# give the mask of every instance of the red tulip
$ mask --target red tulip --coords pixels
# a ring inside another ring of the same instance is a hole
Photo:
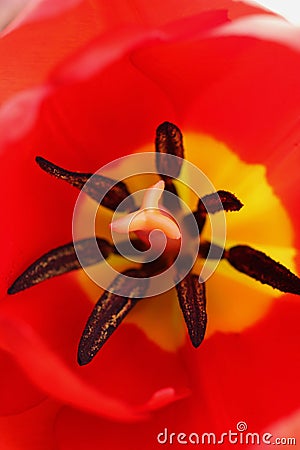
[[[227,246],[252,245],[297,272],[299,240],[299,149],[300,61],[299,30],[277,17],[241,3],[227,0],[145,2],[69,1],[62,12],[59,1],[43,1],[5,32],[0,43],[2,58],[0,129],[1,164],[4,191],[1,223],[3,236],[0,317],[1,374],[0,395],[0,442],[3,449],[81,449],[92,448],[152,449],[161,447],[156,437],[162,432],[161,441],[168,434],[166,447],[181,448],[179,434],[236,431],[237,422],[246,421],[249,432],[289,432],[299,425],[299,330],[300,308],[299,297],[292,294],[281,295],[236,271],[224,260],[207,283],[208,303],[208,331],[205,340],[196,351],[189,343],[180,310],[172,295],[141,301],[88,366],[79,367],[76,360],[78,341],[94,303],[101,293],[80,271],[70,272],[12,296],[6,294],[8,288],[27,267],[45,252],[71,241],[72,213],[79,191],[46,175],[34,161],[37,154],[69,170],[93,173],[108,161],[137,151],[152,150],[155,130],[164,120],[176,123],[183,133],[187,157],[208,175],[218,190],[225,189],[237,195],[245,206],[241,212],[229,213],[227,221]],[[290,419],[294,425],[283,427]]]

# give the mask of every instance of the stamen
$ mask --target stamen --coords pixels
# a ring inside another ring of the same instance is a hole
[[[175,211],[180,209],[180,204],[177,190],[173,182],[173,179],[178,177],[180,173],[182,165],[182,160],[184,157],[184,151],[182,134],[179,128],[175,125],[169,122],[164,122],[157,128],[156,133],[155,145],[156,151],[156,162],[157,172],[165,182],[165,190],[175,195],[171,197],[167,196],[163,196],[163,203],[166,208],[171,211]],[[174,158],[174,160],[165,155],[174,155],[181,159]],[[167,173],[171,175],[164,175]]]
[[[115,182],[115,180],[96,174],[73,172],[66,170],[50,162],[40,156],[36,157],[36,161],[43,170],[49,174],[57,178],[65,181],[80,190],[82,190],[89,196],[98,202],[101,200],[101,205],[113,210],[115,210],[122,201],[128,197],[128,199],[120,209],[120,211],[129,211],[135,209],[134,201],[127,188],[124,182]],[[91,177],[91,181],[88,184],[87,182]],[[107,194],[103,196],[106,191]]]
[[[197,212],[202,215],[209,213],[213,214],[219,211],[223,208],[226,211],[239,211],[243,206],[239,199],[233,194],[227,191],[220,190],[215,193],[209,194],[199,199],[198,203]]]
[[[239,245],[229,249],[229,250],[225,252],[224,256],[232,266],[241,272],[261,282],[286,293],[291,293],[300,295],[300,278],[295,275],[291,271],[281,264],[275,261],[262,252],[245,245]]]
[[[193,212],[193,216],[197,223],[199,231],[199,234],[201,234],[205,224],[207,215],[208,213],[215,214],[223,208],[226,212],[231,211],[239,211],[243,206],[239,199],[233,194],[227,191],[220,190],[215,193],[209,194],[199,199],[197,207],[197,210]],[[186,218],[188,224],[189,219]]]
[[[119,233],[128,234],[131,232],[141,231],[146,232],[150,232],[156,229],[161,230],[169,239],[181,239],[181,231],[177,225],[165,212],[160,209],[158,204],[164,190],[165,183],[162,180],[146,190],[142,204],[139,210],[113,221],[111,224],[111,230]]]
[[[187,327],[192,344],[197,348],[201,343],[205,335],[207,322],[206,305],[205,284],[199,282],[198,276],[193,274],[189,274],[176,285],[177,294],[179,302]]]
[[[90,362],[108,339],[135,305],[140,297],[144,296],[149,285],[149,279],[146,278],[146,273],[140,270],[133,269],[122,273],[115,279],[96,304],[88,320],[79,343],[78,354],[78,364],[84,365]],[[123,295],[117,295],[109,291],[118,289]],[[136,277],[131,280],[123,276]],[[136,278],[142,278],[138,283]]]
[[[164,181],[179,177],[182,165],[182,160],[184,157],[184,152],[182,135],[180,129],[175,125],[169,122],[165,122],[157,127],[155,143],[156,153],[156,163],[157,171],[161,176]],[[172,166],[170,159],[164,155],[173,155],[179,157],[172,159]],[[166,173],[171,174],[168,176],[163,174]]]
[[[64,274],[77,269],[81,269],[82,267],[79,261],[78,261],[73,242],[72,242],[52,250],[41,257],[28,267],[14,282],[8,290],[8,294],[14,294],[54,277]],[[80,253],[81,261],[84,266],[92,265],[98,263],[101,259],[98,251],[94,244],[94,239],[88,238],[76,242],[76,248]],[[114,250],[113,246],[107,241],[103,239],[97,239],[98,246],[105,260]]]

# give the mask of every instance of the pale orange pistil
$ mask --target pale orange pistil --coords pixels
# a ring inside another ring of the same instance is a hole
[[[182,235],[179,226],[166,210],[160,206],[159,202],[162,196],[165,186],[164,180],[160,180],[156,184],[145,190],[143,200],[140,209],[124,216],[118,219],[113,220],[110,225],[112,232],[129,235],[129,233],[134,232],[140,240],[148,244],[157,249],[161,249],[164,244],[164,252],[169,256],[176,255],[179,249]]]

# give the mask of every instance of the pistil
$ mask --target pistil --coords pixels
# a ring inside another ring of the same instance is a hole
[[[115,220],[111,223],[111,230],[118,233],[127,234],[127,235],[131,232],[135,232],[140,233],[141,236],[148,235],[155,230],[159,230],[163,232],[167,238],[174,240],[179,240],[181,237],[181,233],[179,228],[175,221],[168,215],[168,213],[159,206],[159,201],[163,193],[165,185],[164,181],[161,180],[146,190],[144,196],[141,207],[139,210],[129,214],[119,219]]]

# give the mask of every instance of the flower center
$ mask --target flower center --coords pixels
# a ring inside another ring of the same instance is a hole
[[[117,272],[109,265],[111,273],[98,272],[102,279],[94,281],[104,289],[85,325],[78,347],[77,359],[80,365],[88,364],[94,357],[134,307],[143,299],[166,292],[175,293],[184,319],[191,343],[197,349],[205,337],[207,325],[206,292],[206,283],[213,271],[205,273],[206,266],[215,260],[217,265],[221,260],[241,274],[243,279],[247,276],[256,282],[276,289],[280,292],[300,295],[300,278],[287,267],[273,259],[260,249],[238,242],[230,243],[229,238],[224,249],[224,227],[214,227],[212,217],[219,212],[238,212],[244,205],[234,193],[217,187],[217,192],[211,183],[201,185],[207,193],[195,190],[198,196],[197,205],[184,213],[177,183],[181,182],[192,189],[194,179],[204,180],[197,170],[190,173],[184,171],[188,164],[183,164],[185,155],[182,134],[177,126],[169,122],[163,122],[156,128],[155,149],[155,170],[150,171],[160,177],[160,181],[146,189],[140,209],[111,222],[109,231],[127,235],[125,241],[112,243],[97,234],[94,221],[99,205],[115,212],[136,210],[136,203],[125,182],[99,174],[73,172],[56,165],[40,156],[36,156],[36,162],[45,172],[63,180],[82,191],[74,210],[73,241],[51,250],[40,257],[19,276],[8,289],[8,294],[14,294],[54,277],[103,262],[111,256],[124,256],[131,265],[130,269]],[[251,174],[256,176],[245,184],[245,172],[242,179],[251,195],[248,205],[252,202],[262,215],[267,211],[274,221],[274,211],[270,210],[270,204],[280,205],[265,181],[264,172],[261,180],[258,176],[257,166],[252,166]],[[239,331],[259,319],[267,309],[260,298],[258,313],[255,317],[247,310],[245,324],[238,315],[238,328],[227,328],[224,312],[219,306],[224,299],[224,282],[217,285],[223,289],[214,298],[218,298],[218,308],[222,314],[222,331]],[[80,208],[86,194],[96,201],[94,215],[84,218]],[[163,246],[155,234],[154,247],[159,244],[161,253],[152,255],[147,260],[147,251],[152,249],[152,239],[154,232],[165,238],[167,245]],[[223,148],[219,159],[212,156],[206,145],[206,153],[213,162],[226,160],[227,165],[230,160],[227,149]],[[236,286],[239,276],[235,273],[233,289],[228,289],[227,299],[237,298]],[[245,168],[239,158],[234,158],[239,167],[234,167],[233,181]],[[192,272],[196,257],[204,262],[200,275]],[[78,236],[78,231],[82,232],[80,224],[84,219],[90,238]],[[139,163],[134,160],[134,172],[127,172],[129,178],[137,173],[144,174],[144,168],[138,169]],[[211,238],[202,240],[199,248],[199,236],[204,237],[207,226],[211,231]],[[130,259],[131,253],[136,254],[137,249],[142,256],[141,260]],[[175,214],[176,220],[159,204],[161,197],[163,205]],[[235,310],[230,312],[230,326],[237,315]],[[251,307],[258,296],[252,293],[249,297]],[[254,237],[262,235],[260,221]],[[213,232],[222,229],[217,242]],[[238,312],[244,310],[238,297]],[[255,189],[258,185],[260,196],[255,196]],[[138,267],[132,267],[132,261],[138,262]],[[142,154],[143,166],[145,162],[146,154]],[[237,185],[238,197],[242,189]],[[282,225],[284,216],[277,222]],[[194,256],[190,251],[193,246],[195,251]],[[130,237],[134,232],[138,239]],[[164,346],[160,336],[159,345]],[[186,182],[182,176],[188,174]],[[257,201],[258,197],[262,202],[260,206]],[[156,330],[154,323],[150,330]],[[217,180],[213,173],[211,179]],[[275,238],[282,235],[279,231]],[[192,244],[196,237],[196,246]],[[108,280],[112,273],[113,280]]]
[[[227,246],[246,243],[270,255],[295,272],[293,240],[293,230],[288,216],[283,206],[268,183],[264,166],[245,163],[231,150],[221,143],[208,136],[184,132],[186,155],[186,159],[202,169],[217,189],[227,189],[243,201],[245,207],[237,214],[227,215]],[[283,294],[232,269],[226,261],[221,261],[217,270],[207,283],[208,300],[207,304],[208,322],[206,337],[218,332],[238,332],[252,325],[263,317],[267,312],[275,298]],[[185,327],[174,290],[138,303],[125,320],[126,323],[134,324],[144,331],[148,337],[166,350],[172,351],[184,343],[186,336]],[[143,177],[138,176],[126,181],[131,192],[148,187],[155,182],[155,176]],[[82,271],[77,273],[82,286],[95,300],[102,292]],[[190,191],[181,183],[176,185],[179,195],[194,210],[197,200]],[[111,212],[105,211],[99,218],[99,232],[108,237],[112,216]],[[123,270],[131,266],[118,257],[112,256],[110,261],[116,269]],[[152,142],[136,151],[153,151],[153,144]],[[200,273],[202,262],[198,261],[194,268],[196,273]],[[201,242],[209,233],[206,225],[201,235]],[[186,179],[187,186],[190,180]]]
[[[182,235],[178,225],[165,208],[162,207],[159,203],[165,187],[164,181],[160,180],[152,186],[144,191],[144,195],[141,207],[138,211],[133,212],[111,222],[110,226],[112,233],[124,234],[129,237],[129,233],[134,232],[137,237],[148,246],[164,255],[165,259],[172,261],[178,253]]]

